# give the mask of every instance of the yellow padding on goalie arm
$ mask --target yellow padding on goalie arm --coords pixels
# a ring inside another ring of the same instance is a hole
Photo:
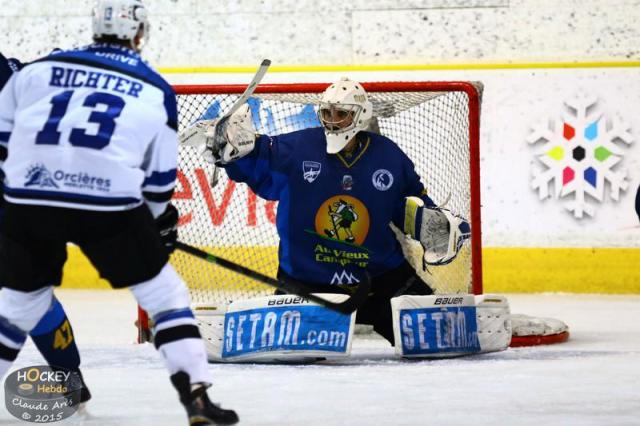
[[[422,199],[414,196],[405,198],[405,204],[404,227],[403,232],[411,236],[414,240],[419,240],[419,235],[417,235],[416,222],[416,217],[419,209],[424,207],[424,203]]]

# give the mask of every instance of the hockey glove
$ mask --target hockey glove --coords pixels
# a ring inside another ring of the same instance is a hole
[[[417,197],[406,197],[404,231],[412,238],[420,242],[424,250],[423,261],[424,265],[445,265],[454,260],[463,244],[470,236],[470,224],[463,218],[453,214],[449,210],[435,207],[425,207],[423,200]]]
[[[197,147],[203,150],[202,155],[207,162],[218,165],[228,164],[248,154],[254,149],[256,136],[254,128],[250,109],[248,104],[244,104],[234,113],[230,117],[225,116],[219,119],[200,121],[179,134],[180,144]]]
[[[160,236],[161,242],[170,255],[175,249],[175,244],[178,238],[177,225],[179,214],[175,206],[169,203],[165,211],[161,215],[156,218],[156,226]]]

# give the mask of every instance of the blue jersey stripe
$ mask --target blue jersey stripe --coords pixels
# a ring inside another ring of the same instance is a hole
[[[155,171],[148,177],[143,181],[143,186],[155,185],[156,186],[163,186],[171,183],[175,181],[177,172],[176,168],[171,170],[160,172]]]
[[[6,195],[13,198],[64,202],[89,205],[112,206],[124,206],[141,203],[140,199],[133,197],[104,197],[62,192],[37,190],[31,189],[16,189],[5,186],[4,189]]]
[[[190,308],[182,309],[162,312],[157,314],[154,318],[154,323],[155,321],[156,326],[164,322],[176,319],[183,318],[195,318]]]
[[[19,345],[23,345],[26,339],[26,334],[22,330],[10,323],[4,317],[0,317],[0,334],[1,334],[13,342]]]
[[[52,305],[39,322],[36,326],[29,334],[32,336],[36,336],[51,332],[62,324],[62,322],[66,319],[66,315],[62,306],[58,300],[54,298]]]

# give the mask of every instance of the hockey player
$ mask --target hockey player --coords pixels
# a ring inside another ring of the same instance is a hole
[[[82,379],[82,375],[80,371],[80,358],[71,324],[61,303],[54,297],[50,307],[36,326],[29,334],[46,361],[52,368],[61,367],[73,371]],[[20,70],[23,66],[21,62],[13,58],[7,58],[0,53],[0,90],[4,87],[12,74]],[[4,177],[1,171],[2,165],[7,156],[7,141],[0,136],[0,178]],[[85,404],[91,397],[90,391],[83,381],[80,396],[80,402]],[[0,232],[2,232],[3,204],[2,189],[0,185]],[[0,268],[0,287],[2,286],[3,278],[2,270]]]
[[[22,346],[28,333],[33,332],[53,303],[53,287],[60,284],[67,242],[76,243],[103,277],[115,288],[129,287],[138,302],[155,320],[155,345],[164,359],[192,425],[237,423],[235,411],[223,409],[209,401],[206,391],[212,381],[207,366],[205,349],[190,308],[186,286],[167,262],[176,238],[177,211],[169,203],[175,185],[177,154],[177,110],[175,94],[170,86],[142,60],[139,54],[148,33],[147,12],[141,0],[99,0],[93,14],[94,44],[74,50],[57,52],[27,65],[10,79],[0,96],[0,133],[9,152],[3,166],[5,211],[0,258],[4,287],[0,292],[0,376],[6,372]]]
[[[278,136],[254,135],[249,107],[242,108],[220,125],[215,121],[197,124],[207,144],[205,157],[226,169],[229,177],[236,182],[246,182],[253,191],[265,199],[279,201],[276,224],[280,239],[278,277],[285,280],[293,279],[317,286],[318,293],[343,292],[361,281],[367,272],[372,279],[372,294],[357,312],[356,322],[373,325],[375,331],[394,344],[390,298],[403,294],[426,295],[433,293],[405,259],[401,247],[389,225],[394,224],[425,247],[424,263],[434,265],[451,262],[471,230],[465,220],[437,207],[427,195],[411,161],[396,144],[384,136],[366,130],[372,115],[372,105],[361,85],[346,78],[328,87],[324,93],[319,108],[319,117],[322,127],[306,129]]]

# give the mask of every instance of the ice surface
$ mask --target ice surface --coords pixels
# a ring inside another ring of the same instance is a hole
[[[640,296],[562,295],[509,295],[513,312],[560,318],[570,325],[572,336],[568,343],[553,346],[512,349],[503,352],[449,360],[427,361],[408,361],[395,358],[393,350],[384,340],[375,337],[359,338],[354,342],[353,357],[348,362],[299,366],[271,365],[210,365],[216,380],[211,392],[212,399],[238,411],[242,425],[474,425],[640,425]],[[133,299],[127,291],[96,291],[69,290],[57,292],[73,324],[82,356],[84,374],[94,396],[87,408],[89,416],[75,415],[60,424],[115,425],[186,425],[186,419],[160,359],[152,345],[135,345],[134,315],[136,311]],[[44,362],[30,341],[13,365],[17,368]],[[2,408],[0,412],[0,425],[28,424],[15,419]]]

